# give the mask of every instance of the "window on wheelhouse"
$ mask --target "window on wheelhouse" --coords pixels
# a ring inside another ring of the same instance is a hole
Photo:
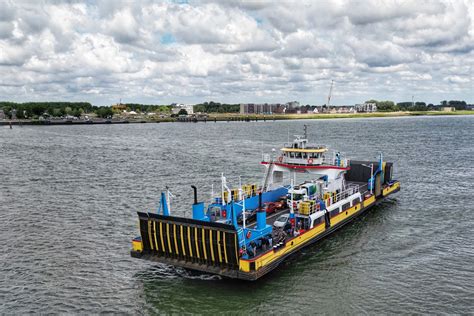
[[[303,194],[299,194],[293,193],[293,200],[296,201],[303,199]],[[286,196],[288,197],[286,198],[291,199],[291,193]]]
[[[213,217],[218,218],[216,217],[221,217],[221,208],[219,207],[212,207],[210,210],[210,214],[211,218]]]

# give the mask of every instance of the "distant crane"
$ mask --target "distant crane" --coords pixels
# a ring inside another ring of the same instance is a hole
[[[333,79],[331,82],[331,84],[328,97],[327,102],[327,107],[329,107],[331,98],[332,97],[332,93],[334,81]]]

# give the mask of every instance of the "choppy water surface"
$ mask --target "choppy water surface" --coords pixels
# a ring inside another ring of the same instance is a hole
[[[85,313],[94,312],[151,313],[292,313],[308,314],[319,313],[472,313],[474,305],[474,209],[473,205],[474,149],[474,117],[434,117],[233,123],[205,123],[32,127],[0,128],[0,313]],[[240,174],[245,181],[260,180],[262,171],[258,163],[263,151],[268,152],[286,142],[288,130],[293,134],[301,131],[306,123],[312,139],[344,152],[354,159],[374,158],[382,150],[386,159],[396,162],[396,175],[402,182],[402,191],[334,235],[299,253],[263,279],[253,283],[227,280],[133,259],[129,256],[130,240],[138,233],[136,211],[155,210],[161,189],[167,184],[177,197],[172,202],[172,213],[189,216],[192,197],[191,183],[200,187],[200,199],[208,198],[213,180],[216,185],[222,170],[233,180]]]

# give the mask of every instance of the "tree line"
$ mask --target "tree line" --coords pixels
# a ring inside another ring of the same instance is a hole
[[[95,106],[88,102],[31,102],[21,103],[0,101],[0,110],[3,110],[6,116],[11,118],[14,110],[17,118],[20,119],[37,118],[41,116],[62,117],[70,116],[79,117],[85,114],[94,113],[99,117],[105,118],[110,117],[115,113],[120,112],[121,111],[114,111],[112,106]],[[127,111],[133,111],[146,113],[150,112],[171,113],[171,106],[167,105],[153,105],[130,103],[128,104],[122,104]]]
[[[439,105],[429,104],[424,103],[426,102],[402,102],[396,103],[392,101],[381,101],[372,99],[365,102],[368,103],[375,103],[377,107],[377,111],[384,112],[409,111],[426,111],[439,110],[443,107],[453,107],[457,110],[463,110],[467,109],[468,104],[464,101],[453,100],[447,101],[448,100],[441,101]]]
[[[199,104],[194,105],[194,109],[193,107],[194,112],[213,113],[238,113],[240,110],[240,104],[228,104],[210,101],[211,102],[206,102]]]
[[[172,106],[170,105],[162,105],[146,104],[128,103],[124,103],[126,104],[121,104],[125,106],[127,111],[132,111],[144,113],[156,112],[165,113],[170,113],[171,111]]]
[[[64,116],[68,115],[75,116],[79,116],[85,113],[90,113],[99,108],[87,102],[28,102],[24,103],[6,102],[0,102],[0,109],[2,109],[7,116],[11,116],[13,110],[16,110],[16,117],[21,119],[26,118],[38,117],[44,115],[45,113],[51,116]]]

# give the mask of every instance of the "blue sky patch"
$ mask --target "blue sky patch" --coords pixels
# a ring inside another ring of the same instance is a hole
[[[170,33],[166,33],[160,37],[160,43],[166,45],[171,44],[176,42],[176,38]]]

